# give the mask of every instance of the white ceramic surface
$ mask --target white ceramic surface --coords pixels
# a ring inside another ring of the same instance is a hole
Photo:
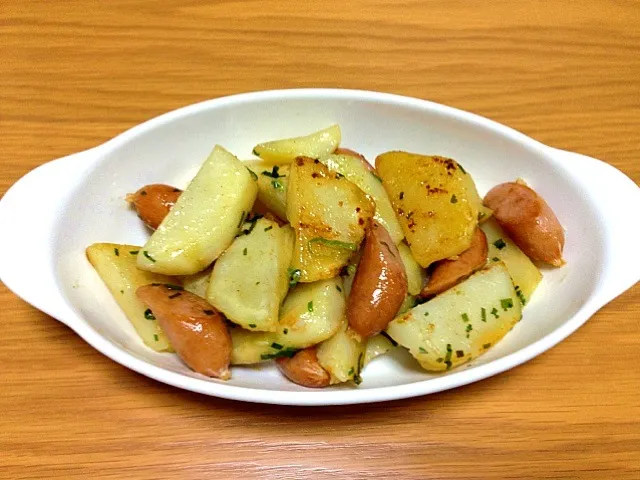
[[[0,202],[0,279],[12,290],[28,302],[69,326],[99,351],[130,369],[174,386],[218,397],[266,403],[300,405],[324,405],[374,402],[428,394],[480,380],[523,363],[565,339],[601,307],[640,280],[640,254],[636,246],[640,233],[640,190],[627,176],[599,160],[547,147],[511,129],[475,115],[422,100],[366,91],[308,89],[258,92],[217,99],[183,108],[146,122],[93,149],[47,163],[27,174],[7,192]],[[343,146],[352,148],[372,159],[380,152],[397,149],[457,158],[474,177],[481,195],[497,183],[523,177],[553,208],[567,232],[565,268],[544,270],[544,280],[525,310],[524,318],[495,348],[469,364],[442,375],[425,374],[402,349],[372,362],[363,372],[363,383],[312,391],[286,381],[270,363],[251,368],[233,367],[233,378],[226,382],[208,379],[190,371],[172,354],[157,354],[144,346],[84,256],[85,247],[96,241],[142,244],[148,233],[123,200],[125,194],[149,183],[169,183],[183,188],[216,143],[221,144],[241,158],[249,158],[252,146],[261,141],[304,134],[336,122],[342,126]]]

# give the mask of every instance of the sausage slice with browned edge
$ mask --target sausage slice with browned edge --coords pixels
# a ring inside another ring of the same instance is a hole
[[[127,195],[126,199],[135,209],[141,220],[150,228],[156,230],[160,224],[175,204],[182,192],[181,190],[171,186],[162,184],[152,184],[140,188],[137,192]]]
[[[367,230],[361,259],[356,272],[347,305],[347,318],[352,329],[364,338],[368,338],[382,331],[395,316],[406,297],[408,285],[403,262],[395,245],[386,229],[374,221]]]
[[[480,228],[477,227],[472,238],[471,246],[454,259],[447,259],[437,262],[432,272],[428,282],[419,295],[424,298],[430,297],[438,294],[452,287],[469,276],[476,271],[482,268],[486,263],[488,251],[488,246],[486,236]]]
[[[232,346],[232,340],[222,315],[204,299],[187,291],[177,290],[174,286],[158,284],[153,284],[139,287],[135,294],[150,309],[162,328],[176,352],[185,363],[193,370],[207,376],[225,379],[230,378],[229,364],[231,360]]]
[[[306,387],[315,388],[321,388],[330,385],[330,375],[319,363],[315,347],[310,347],[299,351],[291,358],[285,357],[277,358],[276,362],[279,369],[288,379],[295,383]]]
[[[519,248],[532,260],[547,263],[557,267],[564,265],[562,254],[565,242],[564,231],[555,214],[542,197],[529,187],[520,183],[508,182],[496,186],[489,191],[484,199],[484,205],[493,210],[493,216]]]

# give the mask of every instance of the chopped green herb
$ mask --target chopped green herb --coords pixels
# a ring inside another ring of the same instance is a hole
[[[288,330],[289,329],[285,328],[284,327],[283,332],[285,335],[288,334]]]
[[[491,343],[487,343],[483,345],[483,349],[485,349],[485,350],[491,347],[492,344]]]
[[[351,367],[349,371],[348,370],[348,375],[350,376],[354,374],[355,370],[354,367]]]
[[[491,313],[495,318],[499,318],[498,311],[495,307],[491,310],[490,314]]]
[[[497,257],[493,257],[492,260],[493,262],[497,262],[501,260]]]
[[[364,353],[365,352],[361,352],[358,358],[357,364],[357,368],[353,378],[353,380],[356,385],[360,385],[362,383],[362,379],[360,375],[362,368],[362,361]]]
[[[283,346],[275,342],[274,341],[271,345],[272,348],[277,350],[281,350],[283,347]]]
[[[243,223],[249,222],[250,224],[249,228],[248,229],[244,229],[243,228],[242,233],[246,235],[250,234],[253,230],[254,229],[257,222],[260,218],[263,218],[263,215],[256,214],[251,217],[251,219],[249,219],[249,215],[247,215],[247,217]]]
[[[428,353],[426,352],[428,351],[421,346],[419,348],[419,352],[424,354]]]
[[[131,250],[133,251],[129,251],[129,254],[133,255],[137,255],[139,252],[139,250]]]
[[[280,167],[276,165],[274,165],[271,172],[267,171],[265,171],[261,172],[262,175],[276,179],[285,177],[287,175],[280,175],[278,172]]]
[[[512,298],[506,298],[500,300],[501,306],[505,312],[506,311],[513,307],[513,302]]]
[[[114,250],[115,256],[119,256],[119,250],[118,248],[114,248]]]
[[[469,332],[473,330],[473,328],[472,324],[467,324],[466,328],[466,332]]]
[[[298,350],[291,348],[287,348],[285,349],[279,350],[278,352],[267,354],[262,354],[261,357],[262,360],[266,360],[278,358],[285,357],[291,358],[292,357],[296,354]]]
[[[150,285],[155,286],[163,286],[168,289],[171,290],[176,290],[181,291],[185,289],[182,286],[171,284],[153,283]]]
[[[394,347],[398,345],[398,344],[387,332],[383,331],[381,331],[380,334],[386,338],[391,342]]]
[[[464,351],[462,350],[456,350],[456,357],[458,358],[462,358],[464,355]]]
[[[277,190],[284,190],[284,186],[282,182],[280,180],[274,179],[276,180],[272,180],[271,185],[272,183],[273,188]]]
[[[299,281],[301,277],[301,271],[302,270],[289,268],[288,270],[289,284],[290,287],[294,287]]]
[[[123,294],[124,294],[124,290],[120,290],[120,293]]]
[[[169,299],[173,299],[177,297],[181,296],[181,292],[177,292],[173,294],[168,297]]]
[[[506,247],[506,244],[502,238],[499,238],[499,239],[493,242],[493,245],[500,250],[501,250]]]
[[[486,314],[486,310],[483,306],[483,308],[481,308],[481,321],[486,323],[487,320],[485,319],[487,318]]]
[[[446,354],[444,360],[445,365],[446,363],[447,370],[451,368],[452,366],[451,358],[452,356],[452,348],[451,344],[447,344],[446,349]]]
[[[156,342],[159,341],[159,336],[156,334],[154,334],[154,339]]]
[[[247,167],[246,167],[251,176],[254,181],[257,181],[258,179],[258,178],[257,174]]]
[[[152,262],[154,263],[157,261],[147,252],[149,251],[144,250],[142,254]]]
[[[336,285],[336,288],[338,292],[342,292],[342,288],[340,286]]]
[[[144,311],[144,315],[145,319],[150,320],[155,320],[156,318],[153,314],[151,310],[152,309],[147,309]]]
[[[246,212],[244,211],[242,211],[239,223],[238,222],[237,228],[241,228],[244,222],[245,222]]]
[[[424,316],[429,316],[429,312],[427,310],[424,314]]]
[[[353,243],[344,242],[336,240],[331,240],[320,237],[317,237],[312,239],[308,242],[310,251],[312,248],[312,244],[319,243],[329,247],[335,248],[339,248],[349,250],[354,252],[358,250],[358,246]]]
[[[264,231],[266,232],[272,229],[273,227],[274,226],[269,226],[265,228]]]
[[[255,328],[258,326],[255,324],[249,324],[247,325],[251,328]]]
[[[252,150],[252,154],[258,157],[260,157],[260,155],[255,148]]]
[[[436,359],[437,363],[441,363],[445,360],[441,357],[440,357]]]
[[[209,309],[205,309],[204,311],[203,309],[203,313],[205,313],[207,315],[214,315],[215,312],[214,311]]]
[[[457,203],[457,198],[455,194],[454,193],[451,197],[450,202],[453,204]]]
[[[525,306],[527,301],[526,298],[521,290],[519,286],[515,286],[515,290],[518,297],[523,307],[524,306]]]
[[[313,312],[314,311],[313,302],[314,301],[309,301],[307,305],[307,309],[309,312]]]
[[[463,313],[461,316],[464,322],[469,322],[469,318],[467,313]]]
[[[260,284],[262,282],[258,281],[255,283],[256,286]]]
[[[246,249],[245,247],[243,250],[243,255],[246,256],[248,251],[247,247]]]
[[[463,167],[460,163],[457,163],[458,168],[462,171],[463,174],[467,174],[466,170]]]

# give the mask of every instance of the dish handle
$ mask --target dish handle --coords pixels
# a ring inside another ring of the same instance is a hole
[[[45,163],[29,172],[12,185],[0,200],[0,280],[11,290],[33,306],[64,323],[66,319],[73,317],[70,313],[70,308],[58,288],[51,254],[54,230],[60,216],[62,208],[71,193],[99,157],[98,147]]]
[[[640,249],[638,245],[640,232],[640,188],[628,177],[618,169],[600,160],[577,153],[552,148],[552,155],[560,160],[559,164],[581,183],[595,201],[598,215],[602,218],[606,218],[606,230],[603,234],[605,245],[605,262],[603,279],[599,289],[603,305],[607,303],[631,287],[640,280]]]

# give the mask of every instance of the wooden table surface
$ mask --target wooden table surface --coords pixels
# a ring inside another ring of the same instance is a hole
[[[314,86],[370,89],[421,97],[484,115],[513,127],[545,143],[603,159],[640,182],[640,1],[426,1],[422,0],[296,1],[52,1],[3,0],[0,4],[0,192],[4,193],[23,174],[49,160],[95,146],[140,122],[180,106],[233,93],[265,89]],[[521,367],[467,387],[421,398],[355,407],[294,408],[237,403],[185,392],[142,377],[100,355],[64,326],[21,301],[2,285],[0,289],[0,478],[114,478],[262,478],[266,479],[367,478],[455,479],[640,478],[640,287],[636,286],[604,308],[565,342]]]

